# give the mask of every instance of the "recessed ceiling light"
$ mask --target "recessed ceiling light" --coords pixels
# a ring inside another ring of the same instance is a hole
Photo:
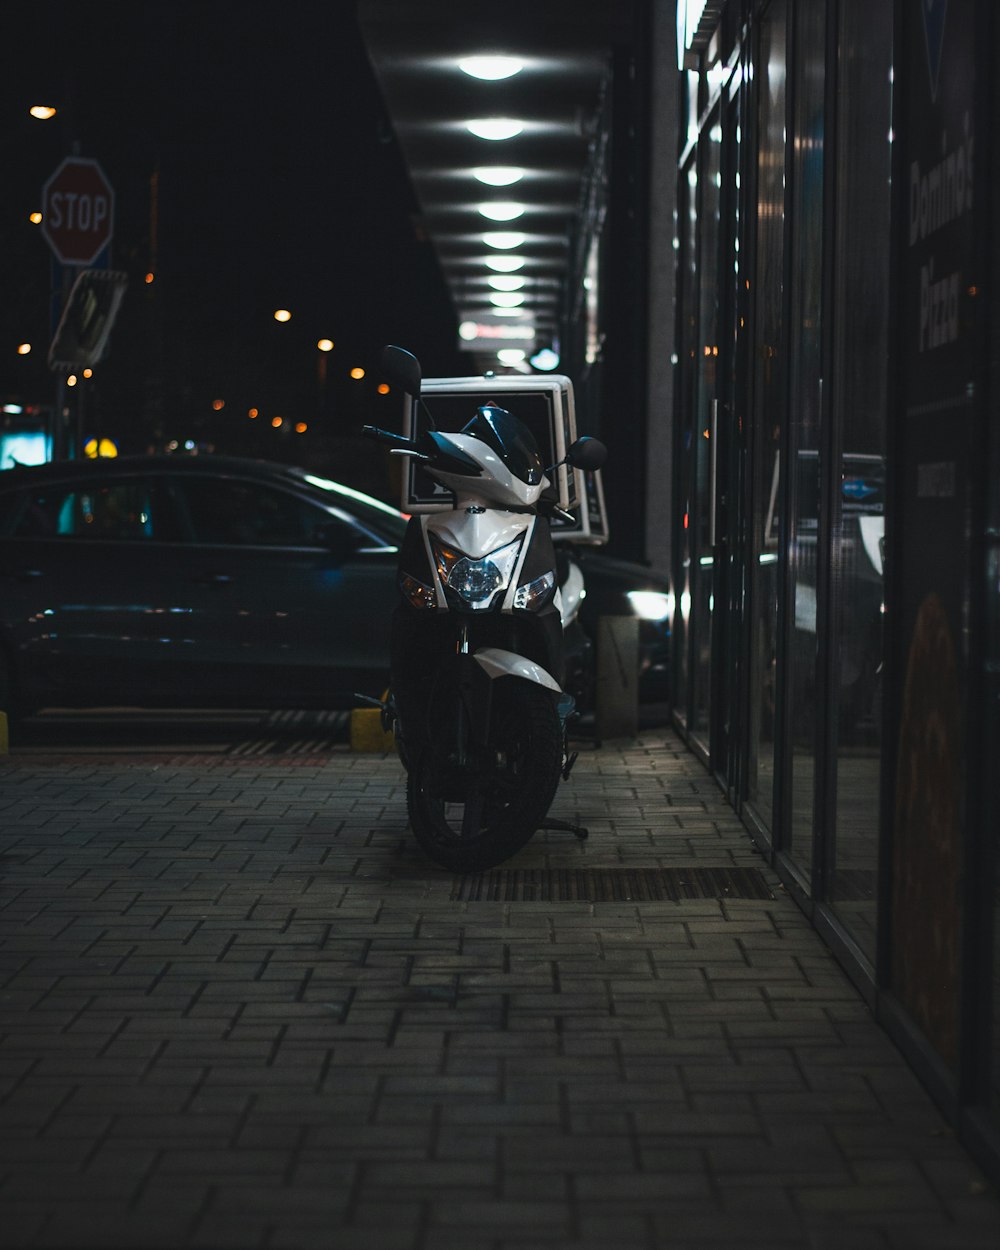
[[[489,246],[501,250],[507,250],[519,247],[525,242],[526,237],[523,233],[515,232],[487,232],[482,235],[482,240]]]
[[[477,206],[479,213],[491,220],[500,222],[514,220],[522,215],[526,208],[522,203],[508,201],[483,202]]]
[[[520,306],[524,301],[525,296],[520,293],[496,292],[489,297],[492,304],[499,308],[515,308]]]
[[[472,171],[475,178],[482,183],[492,186],[506,186],[514,184],[523,178],[525,171],[519,167],[507,166],[476,167]]]
[[[471,119],[465,123],[467,130],[475,136],[486,140],[497,141],[508,139],[516,136],[524,130],[524,123],[514,119],[500,118]]]
[[[478,55],[460,59],[458,63],[460,69],[468,75],[482,80],[495,81],[508,78],[520,72],[524,67],[524,62],[520,58],[502,55]]]
[[[514,272],[522,268],[525,262],[523,257],[510,255],[512,256],[488,256],[484,258],[487,266],[494,271],[502,273],[509,273]]]
[[[525,278],[518,276],[503,275],[501,276],[495,275],[488,278],[488,283],[494,290],[501,291],[516,291],[521,289],[525,283]]]

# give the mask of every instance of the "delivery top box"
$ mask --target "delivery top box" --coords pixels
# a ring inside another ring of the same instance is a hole
[[[429,412],[437,429],[445,433],[457,433],[471,420],[479,406],[496,405],[509,411],[526,425],[536,440],[546,468],[561,461],[577,435],[572,382],[563,375],[530,376],[510,375],[423,379],[420,399],[406,401],[403,434],[412,439],[416,428],[427,429]],[[551,520],[553,538],[600,544],[607,542],[607,521],[600,472],[586,473],[562,465],[548,475],[552,484],[545,496],[574,517],[572,523],[555,515]],[[419,461],[407,458],[403,473],[401,509],[412,514],[441,511],[452,506],[452,493],[426,473]]]

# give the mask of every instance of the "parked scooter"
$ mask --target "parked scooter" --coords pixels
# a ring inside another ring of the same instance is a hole
[[[412,831],[426,855],[449,870],[464,872],[495,866],[525,845],[539,828],[565,829],[585,839],[587,830],[547,816],[561,777],[567,779],[576,757],[568,750],[567,727],[575,701],[563,688],[565,661],[561,592],[548,518],[558,509],[542,496],[557,465],[545,467],[531,431],[511,413],[494,405],[480,407],[459,433],[446,434],[434,428],[432,413],[414,424],[412,440],[368,425],[363,430],[397,455],[412,457],[453,495],[450,510],[411,518],[399,558],[400,603],[394,617],[390,693],[383,707],[383,723],[394,730],[399,754],[408,772],[407,803]],[[418,359],[399,347],[386,347],[382,357],[383,376],[419,400],[421,376]],[[594,471],[604,463],[607,449],[598,440],[584,437],[572,444],[562,464]]]

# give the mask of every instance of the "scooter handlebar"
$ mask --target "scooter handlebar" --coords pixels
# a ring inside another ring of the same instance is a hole
[[[411,441],[402,436],[372,425],[364,425],[362,429],[362,435],[393,447],[412,449],[413,445]]]

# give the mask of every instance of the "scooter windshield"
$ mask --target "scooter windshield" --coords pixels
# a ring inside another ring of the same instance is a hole
[[[543,464],[537,444],[529,429],[511,413],[499,407],[488,405],[479,408],[475,416],[461,430],[462,434],[473,436],[487,444],[501,459],[512,475],[531,486],[537,485],[541,482],[543,474]]]

